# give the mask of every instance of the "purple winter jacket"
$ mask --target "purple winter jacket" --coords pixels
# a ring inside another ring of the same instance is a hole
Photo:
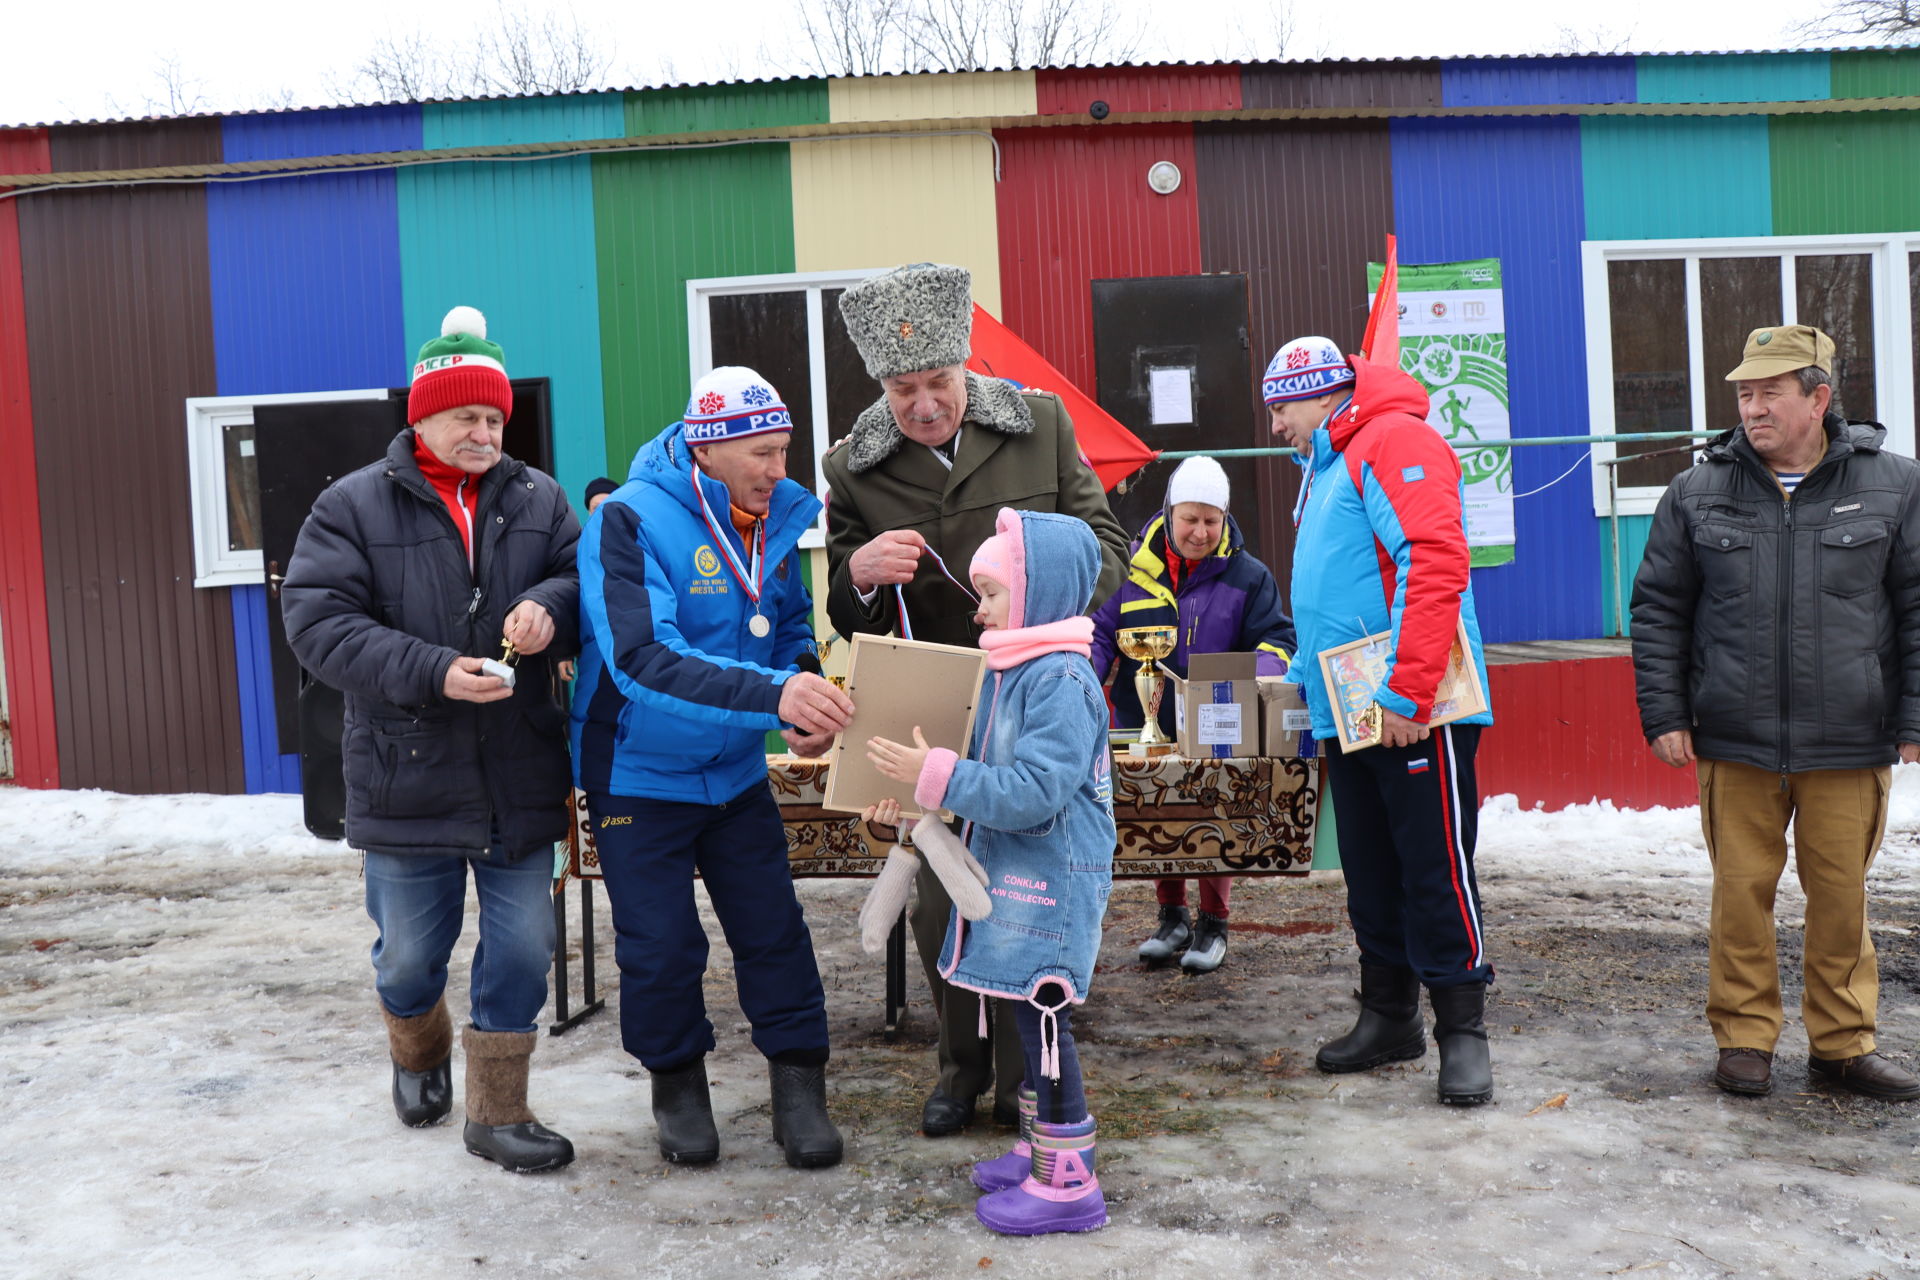
[[[1260,675],[1284,675],[1295,644],[1295,632],[1272,573],[1264,563],[1245,550],[1241,533],[1231,514],[1226,516],[1221,546],[1172,587],[1167,566],[1170,553],[1166,529],[1167,511],[1159,512],[1130,547],[1128,578],[1096,613],[1091,659],[1096,674],[1103,680],[1113,670],[1112,697],[1117,728],[1139,728],[1143,717],[1133,678],[1140,664],[1118,653],[1115,634],[1121,628],[1148,625],[1178,625],[1175,651],[1162,665],[1184,678],[1189,653],[1256,651]],[[1160,718],[1163,730],[1172,738],[1174,699],[1170,693],[1161,701]]]

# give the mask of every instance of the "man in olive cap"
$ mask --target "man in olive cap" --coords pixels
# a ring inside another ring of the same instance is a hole
[[[1920,1098],[1920,1078],[1876,1052],[1877,965],[1866,917],[1866,876],[1884,833],[1892,762],[1920,760],[1920,463],[1884,450],[1884,427],[1843,419],[1834,404],[1833,341],[1814,327],[1793,325],[1756,329],[1728,380],[1736,384],[1741,425],[1709,442],[1698,464],[1674,479],[1659,503],[1632,596],[1632,641],[1642,727],[1656,757],[1675,768],[1697,763],[1703,830],[1713,868],[1708,1019],[1720,1050],[1713,1083],[1734,1094],[1767,1094],[1783,1017],[1775,950],[1774,899],[1793,825],[1797,872],[1806,896],[1803,1013],[1810,1079],[1878,1099]]]
[[[846,290],[839,303],[850,334],[883,395],[857,418],[844,442],[823,461],[828,485],[829,618],[840,635],[893,633],[961,647],[977,644],[976,604],[966,585],[967,567],[980,544],[993,534],[999,508],[1074,515],[1090,524],[1102,548],[1102,566],[1090,608],[1096,608],[1118,588],[1126,572],[1129,538],[1112,514],[1099,478],[1081,458],[1069,416],[1058,395],[968,372],[972,308],[970,273],[962,267],[923,263],[899,267]],[[951,902],[936,876],[923,869],[910,918],[939,1021],[939,1082],[923,1109],[923,1133],[936,1137],[964,1129],[973,1119],[975,1097],[995,1078],[995,1113],[1004,1122],[1015,1122],[1023,1063],[1012,1016],[1003,1010],[992,1051],[979,1034],[980,999],[949,987],[936,970]]]

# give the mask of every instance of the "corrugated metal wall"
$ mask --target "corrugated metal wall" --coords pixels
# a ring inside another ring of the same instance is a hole
[[[1603,57],[1538,57],[1449,60],[1442,65],[1443,95],[1446,106],[1467,107],[1572,103],[1625,103],[1637,101],[1636,60],[1628,55]]]
[[[1233,110],[1242,107],[1241,71],[1236,64],[1191,67],[1126,67],[1043,69],[1035,72],[1037,111],[1046,115],[1086,115],[1093,101],[1104,101],[1112,113]]]
[[[218,395],[241,396],[405,385],[408,367],[403,343],[395,175],[386,171],[213,185],[207,191],[209,263]],[[229,117],[223,124],[224,156],[229,161],[419,149],[422,140],[418,106]],[[300,766],[295,744],[278,742],[266,611],[275,607],[264,584],[230,589],[247,792],[300,791]]]
[[[652,90],[627,95],[626,130],[628,136],[658,135],[717,130],[747,129],[825,123],[829,120],[827,82],[819,78],[756,84],[714,85]]]
[[[791,144],[791,164],[794,270],[816,271],[893,266],[904,262],[933,261],[965,266],[973,273],[974,299],[996,316],[1003,304],[992,142],[985,136],[798,142]],[[900,214],[908,191],[911,195],[912,216]]]
[[[1773,225],[1776,236],[1913,230],[1920,227],[1920,112],[1879,112],[1776,117],[1771,126]]]
[[[833,78],[828,81],[830,119],[836,123],[1022,116],[1036,114],[1035,72],[1023,70],[964,74],[934,73],[858,78]]]
[[[29,374],[28,334],[22,284],[17,200],[0,201],[0,452],[8,461],[0,470],[0,641],[4,642],[5,711],[9,719],[13,781],[38,788],[59,786],[56,719],[53,692],[53,665],[48,636],[46,576],[41,529],[40,497]],[[44,172],[51,167],[46,130],[0,130],[0,171],[15,173]]]
[[[1512,430],[1515,437],[1587,434],[1588,416],[1579,246],[1584,234],[1579,124],[1569,116],[1525,119],[1405,119],[1392,122],[1395,216],[1402,263],[1496,257],[1502,261]],[[1578,467],[1554,489],[1515,501],[1516,559],[1512,564],[1474,572],[1480,626],[1490,642],[1592,636],[1601,634],[1600,578],[1586,472]],[[1514,483],[1517,496],[1552,481],[1580,458],[1585,446],[1547,446],[1514,450]]]
[[[1588,238],[1593,240],[1773,235],[1768,122],[1763,116],[1674,117],[1590,117],[1580,120],[1583,184]]]
[[[1003,321],[1090,396],[1095,386],[1090,283],[1093,279],[1193,274],[1202,270],[1192,125],[1158,125],[1118,129],[1074,126],[999,132],[1004,173],[998,192]],[[1159,159],[1173,161],[1188,178],[1169,196],[1156,195],[1145,183],[1148,168]]]
[[[1830,55],[1831,77],[1831,96],[1835,98],[1869,98],[1920,95],[1920,48],[1838,51]]]
[[[1638,101],[1645,103],[1694,103],[1826,100],[1832,92],[1829,53],[1822,51],[1809,53],[1656,55],[1637,58]]]
[[[1380,257],[1393,226],[1393,180],[1388,127],[1384,120],[1197,125],[1195,131],[1201,260],[1205,272],[1238,272],[1249,276],[1250,364],[1256,383],[1248,387],[1247,446],[1273,445],[1256,380],[1275,351],[1292,338],[1315,333],[1332,339],[1347,351],[1358,346],[1368,308],[1365,263]],[[1280,582],[1290,582],[1294,531],[1290,515],[1301,473],[1290,461],[1261,462],[1262,545]]]
[[[1640,731],[1630,658],[1622,657],[1488,666],[1489,692],[1499,723],[1483,737],[1475,763],[1478,784],[1483,795],[1515,794],[1524,809],[1543,803],[1549,810],[1609,798],[1622,807],[1684,807],[1699,803],[1695,770],[1677,770],[1654,760]]]
[[[1361,63],[1265,63],[1242,67],[1242,99],[1246,108],[1379,107],[1437,107],[1443,105],[1441,63],[1435,60],[1410,60]]]
[[[553,474],[576,505],[583,508],[585,484],[604,473],[606,428],[591,159],[574,157],[526,162],[447,164],[403,169],[397,176],[399,256],[405,324],[400,356],[408,369],[419,344],[438,334],[445,313],[455,305],[474,305],[489,317],[489,336],[503,346],[510,376],[550,378]],[[421,138],[427,148],[622,137],[627,128],[622,94],[593,94],[558,99],[430,105],[422,109]]]
[[[183,399],[216,391],[204,191],[188,185],[36,195],[19,208],[32,388],[62,785],[134,792],[239,791],[244,784],[231,613],[225,591],[195,591]],[[54,129],[49,140],[56,171],[220,161],[218,120]]]
[[[595,236],[606,431],[606,474],[623,479],[637,447],[682,416],[689,391],[686,280],[700,278],[795,271],[792,190],[787,144],[758,144],[714,149],[596,157],[592,161]]]

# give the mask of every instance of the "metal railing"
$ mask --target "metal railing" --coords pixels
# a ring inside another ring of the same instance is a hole
[[[1694,452],[1692,444],[1653,450],[1638,450],[1632,453],[1597,460],[1596,464],[1607,468],[1609,509],[1606,517],[1608,521],[1615,611],[1610,636],[1625,636],[1625,601],[1618,501],[1618,467],[1653,457]],[[1447,442],[1457,451],[1497,450],[1518,447],[1587,445],[1589,457],[1595,444],[1643,444],[1656,441],[1710,439],[1726,433],[1726,428],[1707,431],[1674,431],[1618,434],[1518,437],[1503,441],[1459,440]],[[1178,460],[1199,456],[1219,458],[1247,458],[1292,457],[1297,451],[1291,447],[1273,446],[1206,450],[1171,450],[1162,452],[1157,460]]]

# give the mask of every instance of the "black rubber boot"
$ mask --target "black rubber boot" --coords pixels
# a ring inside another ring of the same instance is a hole
[[[1321,1047],[1316,1055],[1316,1067],[1327,1073],[1351,1073],[1391,1062],[1419,1058],[1425,1053],[1425,1029],[1419,1008],[1419,984],[1411,969],[1361,962],[1360,1015],[1351,1031]]]
[[[390,1054],[393,1066],[391,1096],[398,1119],[410,1127],[425,1127],[442,1121],[451,1111],[451,1069],[452,1029],[446,1005],[442,1000],[426,1013],[404,1019],[381,1008],[389,1036]]]
[[[466,1121],[462,1137],[468,1151],[516,1173],[533,1173],[561,1167],[573,1161],[575,1154],[571,1141],[540,1124],[526,1105],[526,1093],[530,1058],[538,1039],[537,1033],[485,1032],[469,1025],[462,1034],[466,1056]]]
[[[650,1073],[652,1085],[652,1112],[655,1120],[660,1153],[668,1162],[695,1165],[713,1163],[719,1155],[719,1139],[712,1111],[705,1061],[703,1056],[677,1069]]]
[[[1486,984],[1472,983],[1430,990],[1429,995],[1435,1018],[1434,1036],[1439,1049],[1438,1100],[1449,1105],[1479,1105],[1491,1100],[1493,1092],[1489,1047],[1483,1018]]]
[[[794,1168],[820,1168],[839,1164],[843,1153],[842,1137],[826,1112],[825,1065],[797,1065],[768,1059],[772,1107],[773,1136],[782,1146],[787,1163]]]

